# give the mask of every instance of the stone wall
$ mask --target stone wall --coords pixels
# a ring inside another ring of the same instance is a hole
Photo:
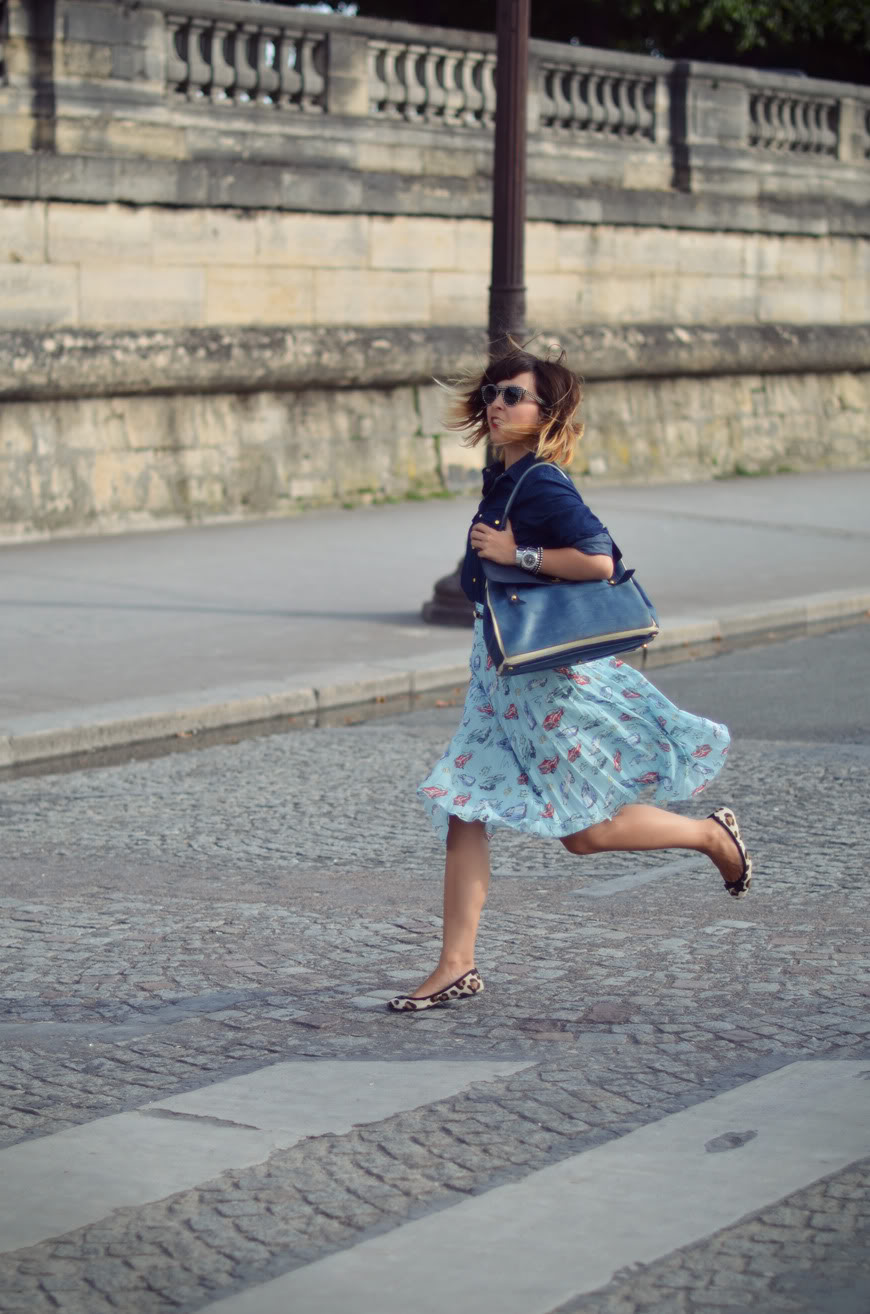
[[[8,403],[3,408],[4,477],[0,497],[0,536],[12,539],[27,531],[45,534],[108,531],[248,515],[290,514],[317,505],[380,501],[468,487],[479,461],[440,425],[441,394],[431,388],[347,389],[339,398],[325,391],[190,394]],[[578,451],[573,473],[601,481],[648,482],[870,464],[870,372],[834,374],[602,380],[587,385],[588,434]]]
[[[489,36],[327,16],[237,0],[147,0],[135,6],[101,0],[0,0],[0,534],[57,533],[226,515],[283,513],[326,501],[418,494],[469,481],[480,459],[442,436],[441,395],[431,380],[485,359],[495,44]],[[689,478],[734,471],[869,463],[866,399],[870,346],[870,89],[532,42],[527,259],[529,322],[545,341],[558,337],[588,379],[588,437],[579,467],[605,478]]]
[[[313,214],[278,211],[0,200],[0,304],[4,328],[263,325],[484,325],[489,283],[490,225],[485,219],[353,214]],[[527,224],[526,261],[529,311],[534,329],[563,330],[585,324],[676,323],[855,323],[867,320],[870,241],[851,236],[684,229],[655,225],[536,221]]]
[[[486,339],[477,332],[380,329],[369,331],[202,330],[186,334],[90,331],[18,334],[14,358],[0,366],[0,392],[7,394],[0,418],[0,535],[114,530],[229,516],[287,514],[313,506],[416,496],[476,485],[481,451],[464,448],[443,426],[444,393],[433,384],[429,372],[482,363]],[[674,328],[636,326],[560,336],[571,358],[585,366],[587,434],[573,467],[576,474],[614,482],[722,477],[732,474],[869,465],[870,329]],[[245,376],[251,359],[262,362],[259,378]],[[808,360],[828,362],[825,371],[800,368]]]

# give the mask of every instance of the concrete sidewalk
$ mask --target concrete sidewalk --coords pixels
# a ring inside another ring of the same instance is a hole
[[[449,686],[465,680],[468,631],[425,626],[419,614],[436,578],[456,565],[474,504],[470,498],[313,513],[296,518],[2,547],[3,664],[0,673],[0,766],[196,731],[299,714]],[[594,487],[584,491],[656,602],[664,630],[655,643],[655,657],[684,654],[688,646],[754,634],[791,631],[861,615],[870,609],[870,472],[852,471],[649,487]]]

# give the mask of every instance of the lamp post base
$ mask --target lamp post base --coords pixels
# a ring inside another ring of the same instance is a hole
[[[422,610],[423,620],[430,624],[469,627],[473,624],[473,609],[460,584],[460,574],[462,562],[460,562],[454,572],[438,580],[434,586],[432,599],[424,604]]]

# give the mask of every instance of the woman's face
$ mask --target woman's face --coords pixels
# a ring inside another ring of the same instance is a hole
[[[500,429],[502,425],[525,427],[538,424],[540,417],[540,406],[528,396],[512,406],[507,406],[501,390],[495,400],[486,407],[487,421],[492,447],[504,446],[518,440],[507,435],[500,438]],[[500,390],[510,386],[519,386],[535,396],[537,390],[534,374],[527,370],[497,384]]]

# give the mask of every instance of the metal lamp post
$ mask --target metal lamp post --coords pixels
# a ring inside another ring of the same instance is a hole
[[[524,241],[526,198],[526,139],[530,0],[498,0],[497,25],[496,106],[492,218],[492,265],[489,305],[490,359],[497,359],[509,349],[510,340],[522,341],[525,336],[526,294],[524,274]],[[423,617],[427,622],[450,625],[471,625],[473,612],[459,582],[461,563],[454,572],[436,582],[432,599],[423,606]]]

